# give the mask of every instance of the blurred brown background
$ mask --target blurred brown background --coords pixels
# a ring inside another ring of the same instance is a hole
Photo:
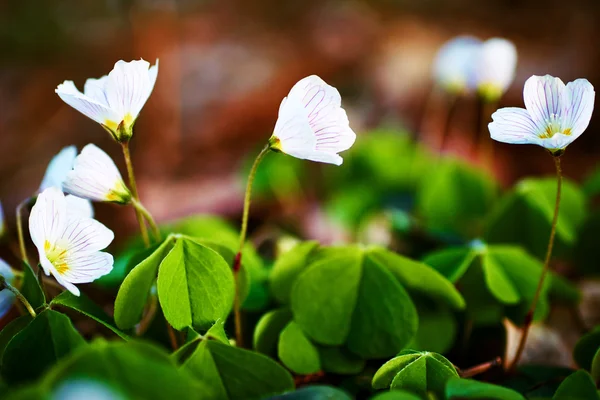
[[[213,212],[237,217],[241,211],[243,184],[240,167],[269,138],[275,122],[279,103],[297,79],[316,73],[340,90],[353,128],[359,136],[382,123],[414,131],[422,125],[424,104],[431,87],[431,62],[440,45],[457,34],[472,34],[484,39],[500,35],[515,42],[519,55],[517,78],[501,104],[522,107],[522,85],[529,76],[549,73],[568,81],[582,76],[600,86],[600,2],[596,0],[452,0],[385,0],[375,1],[275,0],[130,0],[58,1],[2,0],[0,6],[0,198],[11,222],[15,205],[37,189],[48,161],[65,145],[95,143],[112,155],[122,168],[120,149],[100,127],[63,103],[53,91],[58,83],[71,78],[80,89],[87,78],[107,74],[118,59],[161,59],[155,91],[139,117],[131,146],[143,201],[159,221],[199,212]],[[551,173],[553,166],[541,148],[496,144],[497,172],[506,184],[525,175]],[[600,118],[597,111],[587,132],[567,150],[565,165],[566,175],[580,180],[598,161]],[[474,99],[462,99],[452,123],[450,151],[464,156],[463,146],[475,135],[476,108]],[[108,225],[136,228],[132,211],[103,205],[96,208]]]

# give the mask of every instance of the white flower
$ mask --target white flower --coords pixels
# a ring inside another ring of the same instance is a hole
[[[50,187],[56,187],[61,188],[67,174],[72,169],[77,153],[76,146],[69,146],[62,149],[57,155],[53,157],[48,166],[41,184],[39,190],[41,192]]]
[[[499,109],[492,116],[493,121],[488,125],[492,139],[502,142],[516,144],[536,144],[546,148],[555,153],[562,151],[585,131],[589,123],[593,111],[595,95],[593,86],[585,79],[578,79],[565,85],[560,79],[547,75],[542,77],[538,76],[531,76],[526,82],[524,88],[524,100],[526,109],[512,107]]]
[[[505,39],[497,38],[492,38],[483,43],[479,50],[479,54],[477,58],[476,73],[477,87],[480,95],[489,101],[497,101],[506,91],[514,80],[517,61],[517,53],[515,45],[511,42]]]
[[[152,92],[158,74],[158,61],[152,68],[147,61],[139,60],[128,62],[120,60],[115,64],[114,68],[109,74],[98,79],[91,78],[86,81],[83,94],[78,90],[72,81],[65,81],[56,88],[55,92],[60,96],[62,100],[88,117],[101,124],[117,141],[126,142],[131,138],[133,126],[141,110]]]
[[[11,308],[15,301],[15,296],[12,292],[6,289],[0,291],[0,318],[2,318]],[[13,272],[10,267],[4,260],[0,259],[0,275],[3,276],[6,282],[12,285],[14,282],[15,277]]]
[[[67,202],[62,192],[57,188],[51,187],[40,194],[31,211],[29,222],[29,228],[32,240],[38,250],[41,265],[46,275],[52,274],[60,284],[75,295],[79,296],[79,291],[74,284],[89,283],[110,272],[113,267],[113,255],[100,251],[108,246],[112,242],[114,235],[112,231],[96,220],[89,218],[82,218],[69,213],[67,209]]]
[[[79,197],[89,200],[111,202],[126,204],[131,200],[131,194],[124,182],[118,169],[110,157],[106,153],[96,146],[92,144],[88,144],[82,149],[81,153],[77,156],[73,170],[69,172],[63,186],[64,191]]]
[[[481,41],[475,37],[467,36],[459,36],[445,43],[439,50],[435,58],[433,74],[437,84],[446,90],[454,94],[462,94],[474,90],[476,86],[475,68],[481,45]]]
[[[295,84],[286,98],[281,102],[278,119],[276,123],[273,135],[269,141],[270,148],[298,158],[327,163],[341,165],[344,160],[336,153],[349,149],[355,141],[356,135],[349,126],[349,122],[345,111],[341,106],[341,97],[337,89],[327,84],[319,77],[312,75],[301,80]]]
[[[65,196],[65,198],[67,205],[67,209],[69,214],[77,217],[88,218],[94,218],[94,210],[90,200],[85,199],[69,194]]]

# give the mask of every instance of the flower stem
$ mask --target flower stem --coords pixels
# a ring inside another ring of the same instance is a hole
[[[25,244],[24,235],[22,220],[22,215],[23,207],[28,203],[30,199],[29,198],[19,203],[16,209],[16,220],[17,232],[19,244],[20,253],[22,261],[23,261],[29,264],[26,248]]]
[[[476,366],[470,368],[465,370],[459,370],[459,374],[461,378],[470,378],[474,376],[485,372],[494,367],[502,364],[502,360],[501,357],[496,357],[495,359]]]
[[[20,292],[20,291],[6,281],[4,277],[0,275],[0,287],[2,287],[12,292],[16,297],[24,306],[32,317],[35,318],[37,314],[36,313],[33,308],[27,300]]]
[[[157,242],[161,242],[161,234],[159,229],[154,219],[148,210],[142,205],[140,201],[136,199],[132,199],[132,204],[136,210],[141,214],[151,227],[154,238]]]
[[[477,152],[480,160],[483,162],[483,166],[489,171],[493,171],[494,161],[494,152],[493,141],[489,135],[488,124],[491,120],[491,115],[497,108],[497,102],[487,100],[482,98],[478,100],[479,102],[479,112],[478,119],[477,134],[475,143]]]
[[[549,240],[546,253],[543,267],[533,300],[524,322],[523,332],[519,343],[515,357],[508,369],[510,372],[514,370],[521,357],[524,350],[529,331],[531,326],[538,301],[541,294],[545,278],[549,269],[549,265],[552,253],[558,219],[561,196],[562,184],[562,173],[560,160],[560,156],[553,156],[555,164],[557,177],[557,188],[554,212]]]
[[[121,144],[124,157],[128,173],[129,183],[131,189],[134,202],[139,202],[139,197],[137,189],[137,186],[133,169],[128,142],[122,142]],[[138,208],[134,206],[134,207],[139,225],[142,238],[146,247],[149,247],[150,244],[147,230],[142,213],[140,212]]]
[[[246,239],[249,211],[251,199],[252,186],[258,166],[270,149],[270,145],[266,145],[257,156],[251,168],[248,179],[245,194],[241,229],[240,234],[239,248],[234,260],[233,269],[235,281],[234,314],[236,344],[241,347],[243,347],[243,334],[241,314],[241,302],[239,286],[239,275],[242,265],[242,252]]]

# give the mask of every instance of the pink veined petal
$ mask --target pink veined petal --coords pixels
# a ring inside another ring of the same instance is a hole
[[[303,154],[303,157],[298,157],[305,159],[318,162],[333,164],[338,166],[343,163],[342,157],[334,153],[321,151],[315,151]]]
[[[59,85],[55,91],[63,101],[89,118],[101,124],[104,124],[106,120],[116,121],[118,116],[113,110],[89,97],[86,96],[77,89],[72,81],[66,81]]]
[[[61,190],[55,187],[50,187],[41,193],[38,197],[36,203],[33,207],[30,214],[29,223],[30,235],[39,252],[43,252],[46,240],[53,245],[60,237],[64,231],[67,223],[67,215],[66,202],[63,194]]]
[[[524,97],[525,107],[538,127],[538,133],[544,132],[546,128],[552,120],[560,119],[562,114],[565,94],[565,86],[561,79],[546,75],[541,77],[534,75],[527,80],[524,86]]]
[[[283,152],[288,153],[296,149],[310,151],[314,150],[316,143],[316,139],[311,129],[306,115],[306,111],[303,106],[297,98],[284,98],[280,107],[279,116],[274,129],[274,135],[280,139],[281,148]]]
[[[108,109],[108,101],[106,97],[105,89],[108,76],[106,75],[98,79],[92,78],[87,79],[84,85],[84,95],[107,107]]]
[[[114,240],[114,233],[100,222],[90,218],[85,218],[71,217],[61,238],[68,244],[66,249],[69,253],[74,255],[79,254],[86,254],[93,253],[106,248]]]
[[[488,125],[491,138],[497,141],[514,144],[538,144],[539,137],[537,136],[538,128],[536,124],[532,119],[527,110],[520,108],[510,107],[500,109],[492,114],[492,122]]]
[[[119,170],[110,156],[98,147],[93,144],[87,144],[82,150],[80,154],[75,161],[74,169],[83,168],[97,171],[110,178],[109,181],[119,180],[123,180]]]
[[[115,64],[114,68],[109,74],[105,89],[106,96],[110,107],[120,115],[120,122],[128,112],[135,121],[139,113],[146,102],[152,90],[153,85],[150,80],[149,63],[143,60],[136,60],[128,62],[120,60]]]
[[[68,267],[67,271],[61,276],[64,281],[77,284],[82,283],[90,283],[107,274],[112,270],[114,262],[113,257],[111,254],[104,252],[95,252],[97,253],[85,254],[77,254],[67,257],[66,260]]]
[[[337,108],[336,110],[332,111],[329,118],[329,122],[324,122],[321,127],[317,130],[315,132],[317,139],[316,150],[328,151],[337,153],[349,149],[354,143],[356,139],[356,135],[350,127],[345,110],[341,108]]]
[[[566,91],[563,114],[563,127],[572,129],[570,135],[574,137],[573,140],[581,135],[587,127],[591,118],[594,106],[595,96],[595,92],[593,87],[589,81],[585,79],[578,79],[566,85]]]
[[[80,296],[80,292],[78,288],[73,284],[66,279],[60,274],[55,270],[53,270],[52,273],[56,280],[60,285],[64,287],[75,296]]]

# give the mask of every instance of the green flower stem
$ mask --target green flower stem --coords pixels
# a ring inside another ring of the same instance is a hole
[[[133,200],[135,202],[139,202],[139,197],[137,189],[137,186],[133,169],[128,142],[122,142],[121,144],[124,157],[127,169],[129,181],[129,185],[131,189]],[[145,224],[143,216],[139,209],[134,207],[139,225],[142,238],[146,247],[150,247],[150,243],[147,228]]]
[[[523,331],[517,350],[515,357],[507,370],[512,371],[516,368],[524,350],[530,328],[533,321],[534,314],[541,294],[545,278],[549,269],[549,265],[552,253],[558,219],[561,196],[562,184],[562,174],[560,156],[556,155],[553,155],[556,169],[557,179],[557,188],[554,212],[549,240],[542,271],[536,290],[531,306],[525,318]]]
[[[494,152],[493,141],[490,137],[488,128],[488,124],[491,120],[491,115],[498,107],[497,101],[483,98],[479,98],[480,105],[478,127],[478,135],[476,144],[477,148],[477,152],[481,158],[484,167],[488,169],[488,171],[492,171],[494,166]]]
[[[242,266],[241,260],[242,258],[242,252],[246,239],[249,211],[251,199],[252,186],[258,166],[262,160],[270,150],[270,146],[268,143],[261,151],[256,158],[251,168],[248,179],[245,194],[241,229],[240,234],[239,249],[234,260],[233,269],[235,281],[234,314],[235,328],[236,344],[241,347],[243,347],[243,334],[241,314],[241,303],[239,287],[239,272]]]
[[[161,242],[161,234],[159,229],[154,219],[148,210],[142,205],[140,201],[136,199],[132,199],[132,204],[138,213],[139,212],[148,223],[151,227],[154,238],[157,242]]]
[[[21,259],[28,264],[29,264],[25,243],[24,236],[23,226],[22,221],[23,217],[22,213],[23,211],[23,207],[28,203],[30,199],[28,198],[19,203],[16,209],[16,223]]]
[[[0,275],[0,287],[2,287],[12,292],[16,297],[24,306],[32,317],[35,318],[37,314],[36,313],[33,308],[27,300],[20,292],[20,291],[6,281],[4,277]]]

